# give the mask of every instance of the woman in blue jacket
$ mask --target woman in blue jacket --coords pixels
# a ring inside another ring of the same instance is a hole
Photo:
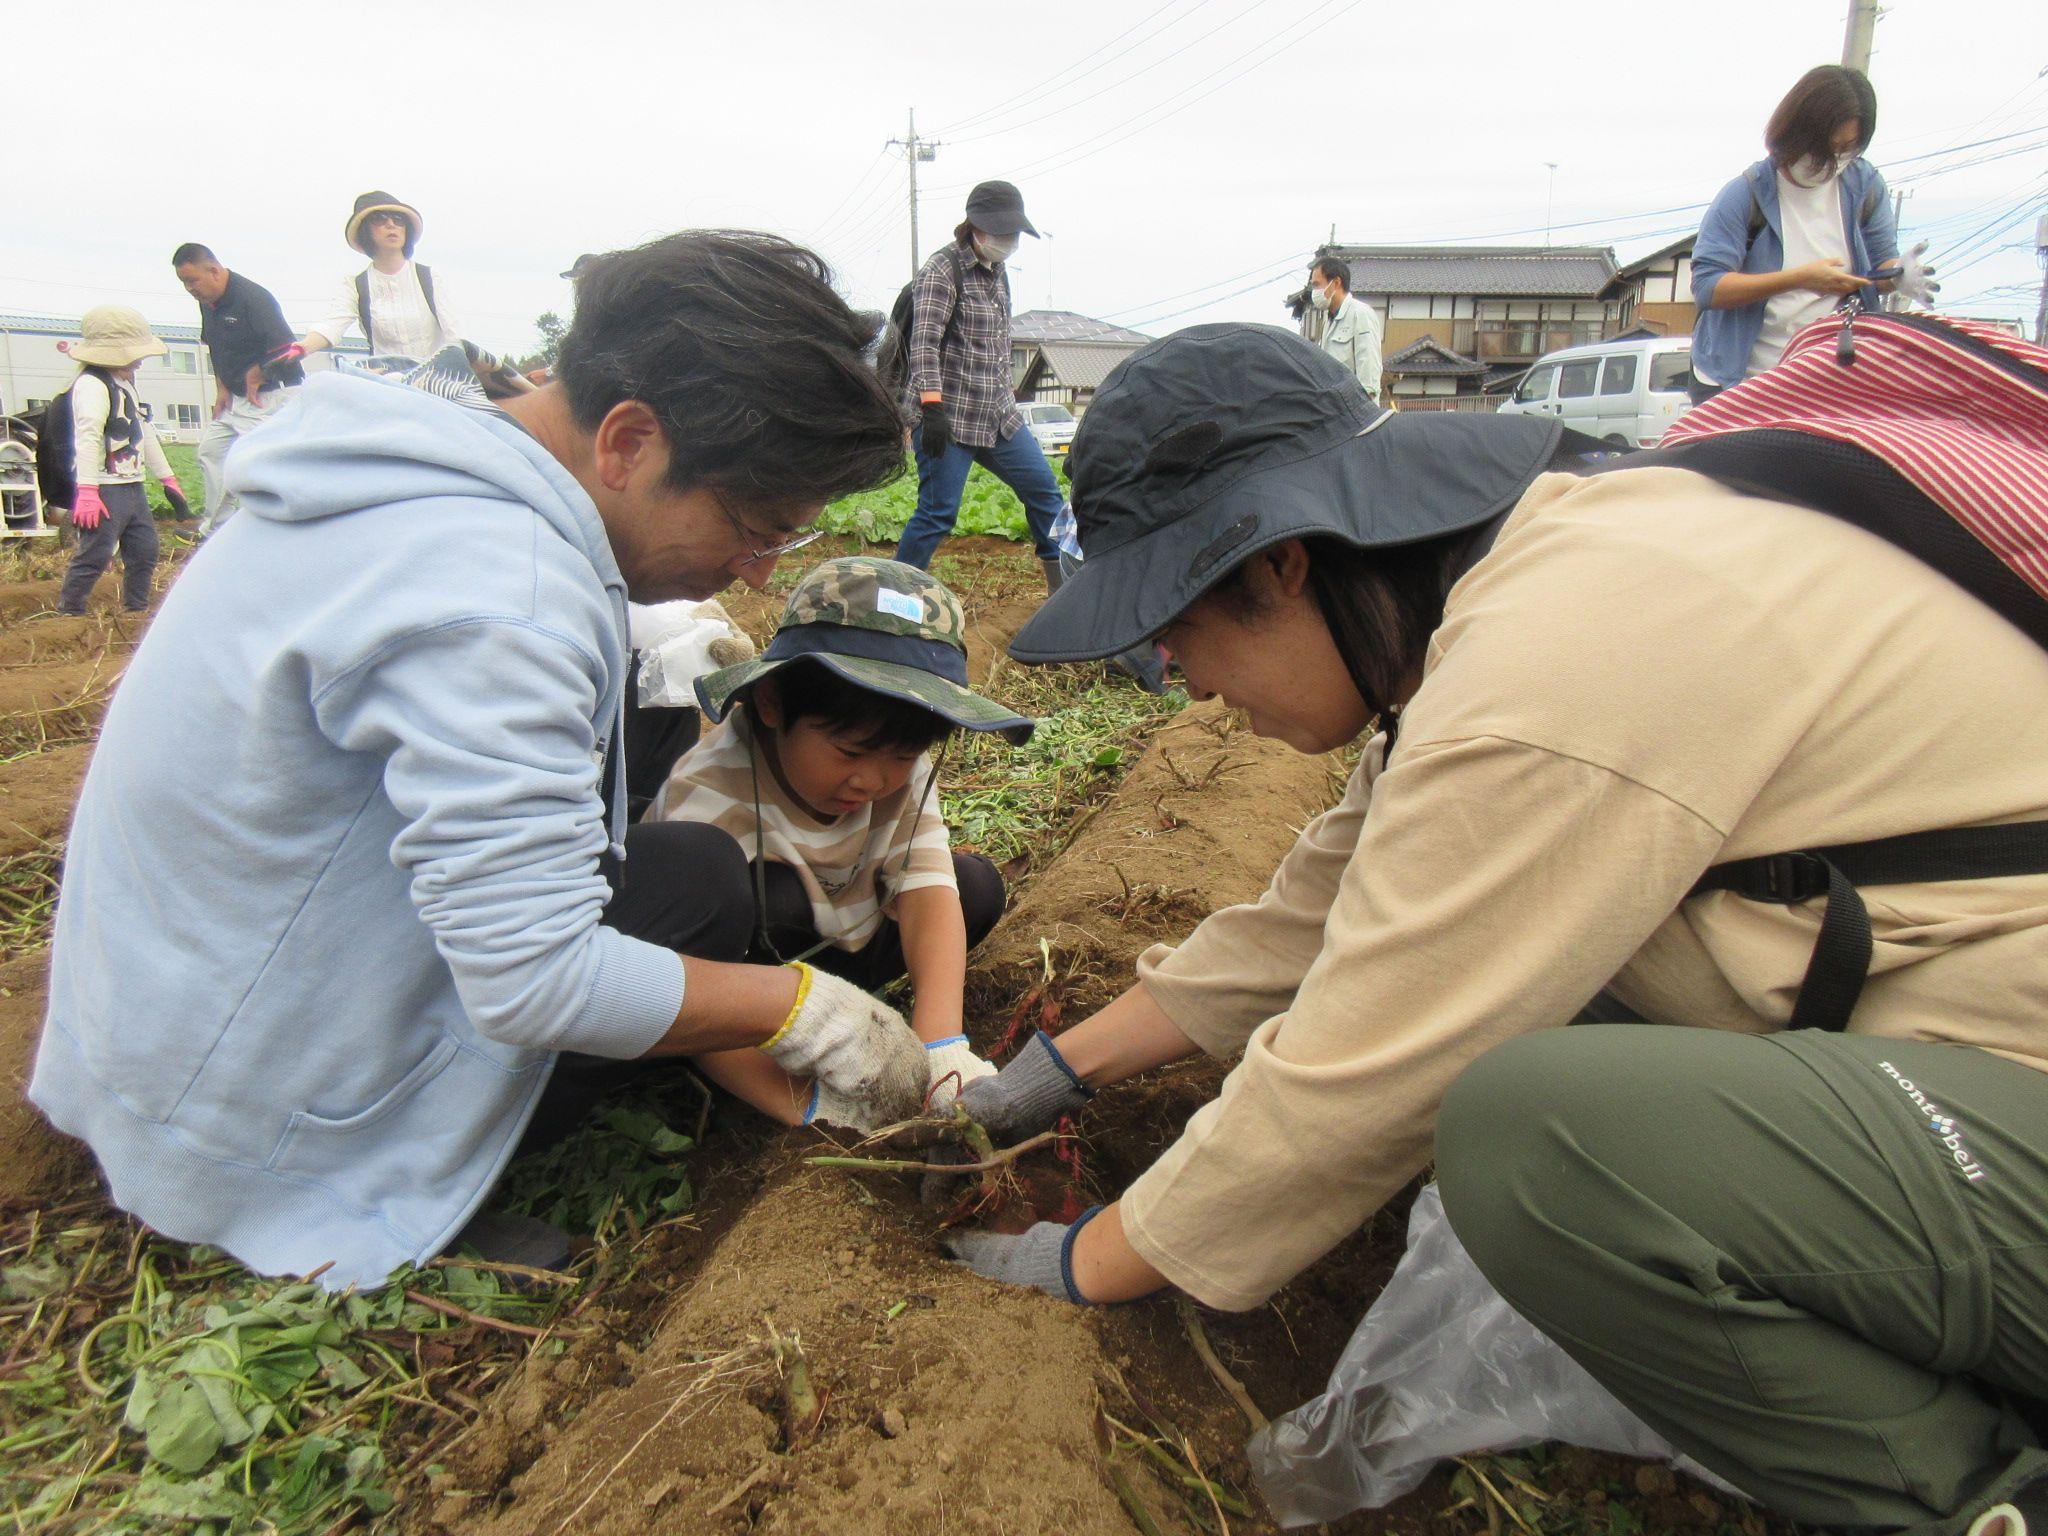
[[[1832,311],[1853,294],[1869,300],[1890,285],[1883,272],[1898,265],[1896,228],[1887,188],[1879,171],[1861,156],[1876,130],[1875,91],[1862,72],[1827,64],[1808,71],[1782,99],[1764,130],[1768,155],[1723,187],[1703,218],[1692,259],[1692,289],[1698,312],[1692,354],[1695,404],[1774,365],[1795,331]]]

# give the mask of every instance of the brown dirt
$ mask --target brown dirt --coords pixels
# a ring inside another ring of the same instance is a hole
[[[95,732],[125,665],[126,651],[109,651],[90,658],[42,666],[0,670],[0,756],[38,750],[52,744],[81,740]]]
[[[1098,1395],[1114,1392],[1089,1315],[1032,1293],[993,1286],[944,1262],[928,1238],[930,1217],[897,1191],[870,1192],[840,1173],[807,1168],[790,1152],[669,1305],[619,1381],[566,1424],[555,1423],[554,1376],[511,1394],[495,1424],[471,1436],[446,1480],[474,1497],[442,1497],[432,1515],[469,1536],[634,1532],[919,1533],[939,1531],[1124,1536],[1132,1529],[1100,1471],[1092,1437]],[[766,1343],[771,1321],[778,1334],[799,1338],[823,1417],[794,1415]],[[529,1467],[490,1490],[475,1486],[521,1437],[540,1450]]]
[[[0,778],[0,860],[44,848],[64,836],[91,751],[90,744],[80,743],[33,754],[7,766]]]
[[[987,1018],[989,1001],[1023,996],[1044,981],[1047,945],[1055,976],[1040,994],[1059,1006],[1049,1017],[1071,1021],[1107,1001],[1130,983],[1133,961],[1152,941],[1183,935],[1215,908],[1256,898],[1304,823],[1334,801],[1343,770],[1335,758],[1307,758],[1275,742],[1255,737],[1218,703],[1192,705],[1155,733],[1117,792],[1073,834],[1056,865],[1029,886],[975,957],[976,1012]]]
[[[79,616],[51,615],[0,627],[0,669],[35,667],[94,656],[109,651],[124,651],[136,642],[145,626],[119,609],[106,609]]]
[[[90,1157],[83,1145],[54,1131],[25,1097],[44,1012],[47,953],[41,952],[0,964],[0,1205],[54,1203],[89,1186],[93,1177]]]

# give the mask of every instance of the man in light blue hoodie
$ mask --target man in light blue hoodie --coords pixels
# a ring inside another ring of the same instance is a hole
[[[324,375],[236,448],[226,474],[244,512],[192,559],[134,658],[108,715],[71,831],[33,1099],[57,1126],[92,1145],[118,1203],[173,1238],[216,1244],[264,1273],[324,1271],[326,1284],[377,1285],[399,1263],[421,1263],[463,1234],[521,1139],[561,1052],[625,1060],[758,1045],[783,1067],[869,1101],[883,1120],[915,1111],[926,1088],[925,1052],[900,1016],[836,977],[690,958],[691,933],[663,931],[663,890],[692,878],[687,846],[624,823],[625,602],[707,597],[740,579],[759,587],[828,499],[899,473],[904,429],[893,401],[861,360],[869,332],[837,296],[816,256],[771,237],[686,233],[608,257],[585,277],[554,385],[493,409],[452,352],[407,384],[358,374]]]

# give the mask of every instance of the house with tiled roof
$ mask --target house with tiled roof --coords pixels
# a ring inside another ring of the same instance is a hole
[[[1013,376],[1018,400],[1062,404],[1080,416],[1110,371],[1126,357],[1153,339],[1145,334],[1073,312],[1057,310],[1030,310],[1014,316],[1011,325]]]

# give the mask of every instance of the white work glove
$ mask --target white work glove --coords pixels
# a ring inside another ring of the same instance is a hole
[[[645,707],[696,707],[695,681],[706,673],[751,659],[756,654],[754,644],[716,601],[681,601],[630,609],[632,643],[639,654],[639,702]]]
[[[919,1114],[929,1081],[923,1044],[897,1012],[848,981],[798,961],[792,966],[800,975],[798,1000],[787,1023],[760,1049],[792,1076],[815,1079],[814,1104],[818,1118],[868,1131]]]
[[[966,1086],[980,1079],[996,1075],[997,1068],[974,1052],[963,1033],[925,1044],[929,1069],[927,1112],[943,1113],[949,1110]]]
[[[1930,241],[1923,239],[1908,251],[1896,273],[1893,290],[1903,297],[1932,308],[1940,289],[1940,283],[1932,281],[1936,270],[1922,260],[1929,247]]]

